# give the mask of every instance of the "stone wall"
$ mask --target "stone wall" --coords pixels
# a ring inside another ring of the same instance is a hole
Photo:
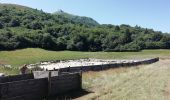
[[[149,64],[154,63],[160,60],[158,59],[160,58],[151,58],[153,59],[148,59],[135,61],[127,62],[122,62],[110,64],[96,65],[86,66],[72,67],[62,68],[58,70],[60,73],[67,72],[76,72],[83,71],[81,72],[94,71],[99,71],[106,70],[111,68],[126,67],[131,67],[145,64]]]

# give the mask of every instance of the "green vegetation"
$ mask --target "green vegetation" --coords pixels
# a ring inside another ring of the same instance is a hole
[[[1,67],[0,65],[0,73],[5,73],[5,75],[15,75],[20,73],[19,70],[19,68],[15,68],[11,67],[10,68],[6,67]]]
[[[149,65],[145,65],[137,67],[125,68],[112,69],[110,70],[98,72],[92,72],[84,73],[83,76],[83,87],[91,92],[90,94],[83,96],[77,99],[84,100],[169,100],[165,92],[166,92],[170,73],[169,74],[170,69],[169,64],[170,66],[170,60],[165,59],[167,60],[162,60],[156,63]]]
[[[24,64],[35,63],[40,61],[53,60],[68,59],[91,58],[115,59],[136,59],[154,57],[160,57],[167,60],[161,60],[161,61],[154,64],[141,66],[137,67],[112,69],[107,71],[95,72],[90,72],[83,74],[83,88],[88,89],[93,92],[86,96],[80,97],[81,100],[101,99],[110,100],[112,99],[117,100],[121,100],[125,98],[128,100],[137,100],[135,99],[142,100],[164,100],[165,85],[170,75],[169,70],[170,61],[165,58],[170,58],[170,51],[168,50],[144,50],[140,52],[88,52],[66,51],[49,51],[37,48],[26,48],[28,49],[24,49],[12,51],[0,51],[0,64],[10,64],[14,67],[10,68],[6,67],[0,67],[0,72],[2,72],[8,74],[15,74],[19,73],[18,68],[20,66]]]
[[[153,29],[142,28],[138,26],[132,27],[128,25],[122,25],[118,26],[107,24],[102,25],[97,22],[91,18],[78,16],[66,13],[67,12],[60,11],[50,14],[51,13],[46,13],[41,10],[34,9],[18,5],[8,4],[0,4],[0,72],[10,74],[14,74],[19,73],[18,69],[21,65],[25,64],[29,64],[36,63],[41,61],[60,60],[72,59],[89,58],[112,59],[137,59],[155,57],[166,58],[170,58],[170,51],[165,49],[170,49],[170,34],[152,30]],[[165,86],[170,75],[169,70],[170,72],[170,61],[166,59],[161,61],[154,64],[130,68],[125,68],[113,69],[105,71],[92,73],[90,72],[83,74],[83,87],[90,90],[94,92],[86,96],[79,99],[91,99],[120,100],[124,99],[131,100],[164,100]],[[5,65],[10,65],[13,67],[1,67]],[[101,52],[85,52],[87,51],[103,51]],[[110,52],[112,51],[125,51],[123,52]],[[159,49],[157,50],[145,50],[147,49]],[[4,51],[6,50],[15,50],[13,51]],[[62,50],[70,50],[68,51],[60,51]],[[104,51],[111,51],[109,52],[102,52]],[[130,52],[124,52],[126,51],[132,51]],[[141,52],[134,52],[139,51]]]
[[[18,73],[18,68],[23,65],[26,64],[31,64],[36,63],[42,61],[60,60],[74,59],[87,58],[92,58],[109,59],[138,59],[156,57],[165,58],[169,58],[170,56],[170,51],[168,50],[144,50],[140,52],[88,52],[70,51],[50,51],[42,49],[36,48],[26,48],[28,49],[24,49],[12,51],[0,51],[0,66],[6,65],[10,65],[13,67],[9,68],[0,67],[0,72],[6,72],[4,73],[14,74]]]
[[[11,50],[25,48],[33,47],[46,49],[51,50],[63,50],[86,51],[139,51],[145,49],[170,49],[170,35],[161,32],[157,32],[151,29],[142,28],[138,26],[132,27],[128,25],[122,25],[118,26],[107,24],[109,25],[101,25],[91,18],[72,15],[62,11],[59,11],[52,14],[50,13],[46,13],[41,10],[34,9],[18,5],[6,4],[0,4],[0,50]]]
[[[0,51],[0,64],[8,64],[13,66],[14,67],[18,67],[24,64],[28,64],[35,63],[42,61],[59,60],[72,59],[89,58],[93,58],[110,59],[135,59],[146,58],[155,57],[168,58],[170,55],[170,51],[168,50],[144,50],[140,52],[86,52],[68,51],[50,51],[37,48],[26,48],[28,49],[24,49],[12,51]]]

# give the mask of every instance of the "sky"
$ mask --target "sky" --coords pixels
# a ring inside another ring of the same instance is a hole
[[[157,31],[167,32],[170,33],[170,0],[0,0],[0,3],[10,3],[22,5],[34,8],[41,9],[46,12],[52,13],[61,9],[66,12],[77,15],[90,17],[92,18],[101,24],[112,24],[116,25],[127,24],[133,26],[138,25],[145,28],[149,28],[153,29]]]

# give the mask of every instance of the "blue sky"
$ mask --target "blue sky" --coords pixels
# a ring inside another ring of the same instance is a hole
[[[54,12],[60,9],[64,10],[63,11],[77,15],[83,16],[87,16],[92,18],[99,22],[101,24],[112,24],[117,25],[124,24],[128,24],[133,26],[138,25],[147,28],[153,28],[154,30],[166,32],[170,33],[170,0],[0,0],[1,3],[13,3],[28,6],[34,8],[41,9],[46,12]]]

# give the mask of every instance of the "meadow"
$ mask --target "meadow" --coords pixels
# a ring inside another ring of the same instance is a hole
[[[157,57],[168,58],[170,55],[170,51],[168,50],[144,50],[140,52],[88,52],[70,51],[50,51],[42,49],[36,48],[26,48],[28,49],[23,49],[12,51],[0,51],[0,64],[8,64],[13,66],[14,67],[18,67],[24,64],[29,64],[36,63],[42,61],[59,60],[73,59],[88,58],[93,58],[110,59],[135,59],[146,58]]]
[[[110,59],[139,59],[155,57],[165,58],[169,58],[170,54],[170,51],[168,50],[144,50],[140,52],[88,52],[70,51],[50,51],[38,48],[26,48],[28,49],[23,49],[12,51],[0,51],[0,65],[11,65],[13,69],[9,68],[0,67],[0,72],[4,72],[8,74],[17,74],[18,72],[18,68],[23,65],[26,64],[31,64],[36,63],[42,61],[59,60],[73,59],[88,58],[93,58]]]
[[[121,68],[113,69],[105,71],[97,72],[92,72],[84,73],[83,76],[83,84],[84,88],[85,88],[91,92],[89,94],[79,98],[76,100],[168,100],[170,99],[169,95],[170,91],[166,89],[170,88],[169,82],[170,84],[170,78],[169,80],[170,74],[170,60],[166,59],[162,60],[160,60],[160,61],[153,64],[147,65],[143,65],[135,67],[125,68]]]
[[[83,73],[82,83],[83,85],[83,89],[84,89],[90,92],[90,93],[81,97],[77,98],[77,100],[114,100],[166,100],[170,99],[167,94],[167,90],[170,86],[170,81],[169,77],[170,75],[170,59],[169,61],[170,55],[170,51],[168,50],[144,50],[140,52],[88,52],[66,51],[49,51],[37,48],[26,48],[28,49],[24,49],[12,51],[1,51],[0,54],[0,64],[8,64],[12,66],[12,68],[8,68],[0,67],[0,72],[2,72],[8,74],[15,74],[19,73],[18,68],[24,64],[28,64],[35,63],[42,61],[57,60],[76,59],[85,58],[91,58],[114,59],[139,59],[156,57],[160,57],[160,61],[153,64],[147,65],[142,65],[134,67],[124,68],[120,68],[112,69],[104,71],[96,72],[91,72]]]

